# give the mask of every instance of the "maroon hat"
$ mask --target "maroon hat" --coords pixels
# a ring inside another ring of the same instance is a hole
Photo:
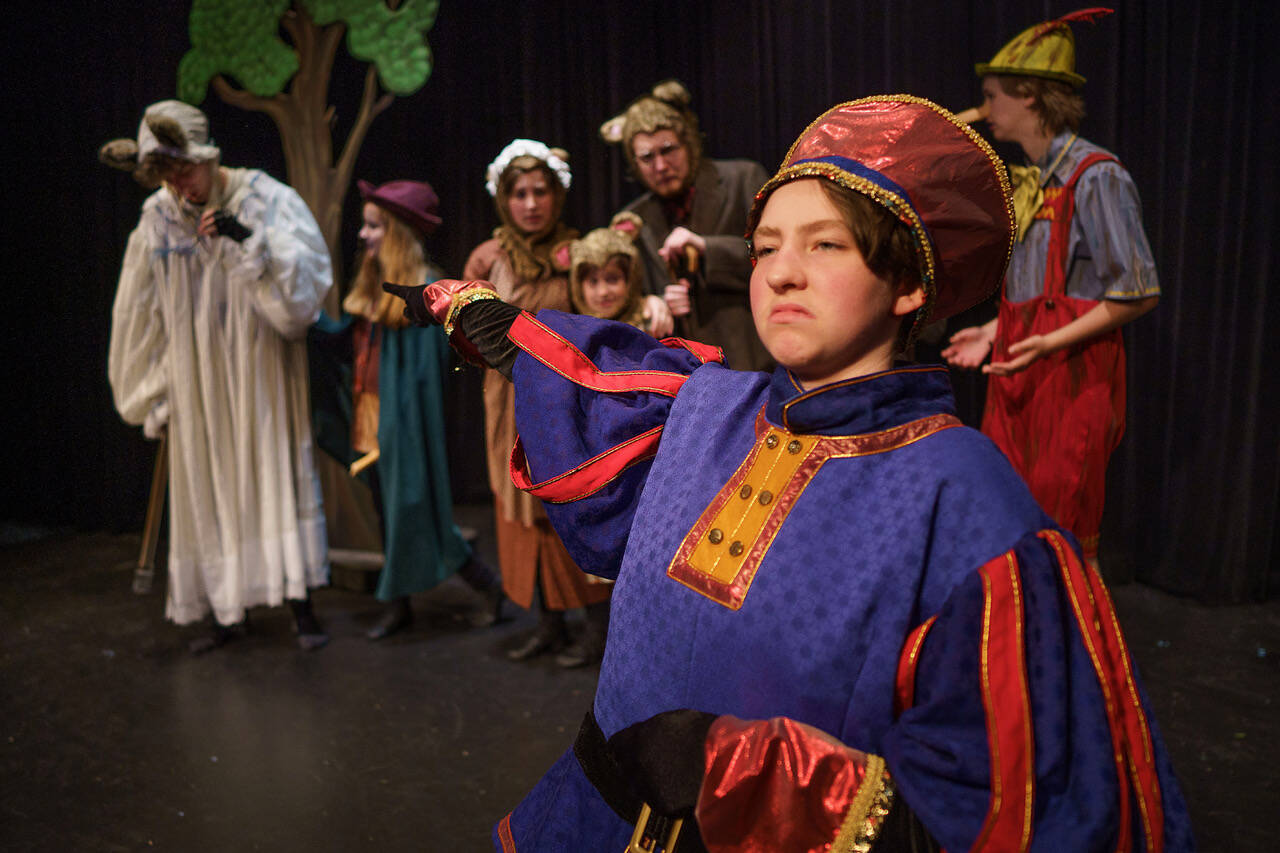
[[[1009,181],[1003,164],[983,138],[944,109],[924,99],[907,95],[868,97],[836,106],[819,116],[793,144],[777,174],[758,191],[750,214],[748,235],[754,229],[771,192],[783,183],[800,178],[823,178],[876,200],[912,231],[927,300],[916,320],[917,327],[931,319],[947,318],[981,301],[1000,285],[1010,256],[1016,232]]]
[[[408,180],[391,181],[376,187],[367,181],[359,180],[357,185],[363,199],[379,206],[396,215],[424,236],[431,234],[443,221],[438,214],[439,200],[434,190],[428,183]]]

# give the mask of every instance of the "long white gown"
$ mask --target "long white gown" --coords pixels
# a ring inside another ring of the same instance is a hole
[[[328,582],[326,535],[310,425],[305,337],[333,280],[327,247],[309,209],[295,191],[258,170],[225,169],[224,207],[253,232],[242,244],[225,237],[201,237],[196,230],[199,211],[162,188],[150,196],[130,238],[113,310],[108,372],[117,408],[125,421],[153,428],[167,419],[169,458],[169,577],[166,616],[181,625],[199,620],[211,611],[222,625],[240,621],[247,607],[304,597],[308,588]]]

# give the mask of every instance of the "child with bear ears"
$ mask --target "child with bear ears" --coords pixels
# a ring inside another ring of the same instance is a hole
[[[1046,516],[992,442],[958,422],[945,368],[894,363],[919,326],[969,308],[999,286],[1016,228],[1007,177],[991,147],[950,113],[920,98],[895,94],[835,106],[809,125],[756,197],[748,225],[756,263],[749,283],[754,323],[779,366],[771,375],[727,370],[713,348],[671,339],[659,342],[628,326],[545,310],[533,316],[500,302],[482,281],[397,289],[415,322],[441,322],[456,346],[513,378],[519,439],[510,463],[514,482],[546,500],[551,520],[584,570],[617,576],[610,633],[594,701],[575,743],[493,833],[499,850],[623,849],[630,838],[670,851],[979,849],[1180,850],[1192,848],[1186,809],[1102,582],[1082,561],[1077,543]]]
[[[641,329],[649,327],[643,288],[643,269],[635,243],[641,224],[639,217],[630,212],[621,212],[615,216],[610,226],[593,230],[583,237],[561,245],[556,250],[561,261],[570,271],[570,295],[575,312],[607,320],[619,320]]]

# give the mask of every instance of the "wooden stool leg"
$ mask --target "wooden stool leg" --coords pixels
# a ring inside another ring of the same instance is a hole
[[[167,432],[161,436],[158,446],[144,526],[140,552],[132,583],[133,593],[141,595],[149,593],[153,585],[156,552],[167,492]]]

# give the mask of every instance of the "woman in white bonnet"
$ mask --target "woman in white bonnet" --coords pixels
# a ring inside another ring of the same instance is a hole
[[[507,653],[512,660],[524,660],[547,652],[560,652],[556,662],[568,668],[598,661],[603,649],[603,627],[612,585],[594,580],[577,568],[549,523],[539,500],[514,487],[507,468],[516,437],[512,385],[491,369],[485,375],[486,444],[490,485],[494,492],[498,555],[506,596],[529,610],[537,597],[542,607],[538,627],[523,643]],[[517,139],[511,142],[487,168],[486,187],[494,198],[501,225],[471,253],[462,277],[492,281],[505,300],[533,312],[543,309],[572,311],[566,267],[553,259],[553,248],[577,237],[577,232],[560,222],[565,196],[572,179],[567,153],[533,140]],[[563,611],[580,607],[588,608],[588,631],[581,642],[570,647]]]

